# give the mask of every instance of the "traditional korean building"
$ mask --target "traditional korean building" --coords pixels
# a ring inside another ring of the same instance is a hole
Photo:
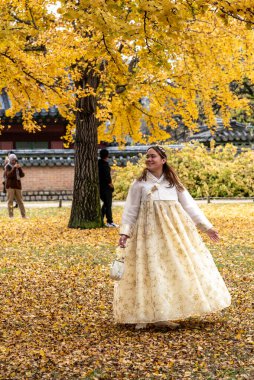
[[[64,136],[66,131],[67,122],[60,114],[56,106],[51,107],[47,110],[43,109],[33,115],[34,119],[41,127],[41,131],[34,133],[30,133],[22,129],[22,113],[18,112],[13,118],[6,117],[6,110],[10,108],[10,102],[5,91],[2,91],[0,98],[0,124],[4,127],[0,135],[0,150],[13,150],[36,149],[63,149],[63,143],[62,136]]]
[[[22,112],[17,112],[14,118],[7,118],[6,112],[11,106],[7,93],[3,90],[0,96],[0,123],[4,128],[0,135],[0,150],[15,150],[48,149],[63,149],[64,147],[62,138],[66,132],[67,121],[61,116],[56,106],[51,107],[47,110],[43,109],[33,115],[35,121],[42,127],[40,132],[30,133],[22,129]],[[169,130],[173,140],[180,143],[188,141],[198,141],[208,146],[213,139],[217,145],[224,145],[227,143],[231,143],[240,147],[253,147],[254,143],[254,127],[231,120],[229,128],[224,127],[222,120],[217,118],[215,127],[212,132],[206,125],[201,125],[198,132],[191,135],[184,125],[179,122],[179,127],[175,130]],[[100,143],[97,148],[102,148],[106,144]],[[111,146],[116,145],[112,142]],[[143,124],[140,128],[144,128]]]

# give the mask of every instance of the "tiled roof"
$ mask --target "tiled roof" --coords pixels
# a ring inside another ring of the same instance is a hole
[[[42,149],[38,150],[13,150],[22,166],[27,167],[39,167],[37,166],[43,167],[47,166],[51,167],[56,166],[74,166],[74,159],[75,151],[72,149]],[[119,166],[126,166],[127,162],[137,163],[140,158],[140,154],[144,154],[147,150],[147,146],[132,146],[120,151],[117,147],[107,147],[110,156],[109,160],[109,164],[112,165],[115,163]],[[7,155],[8,151],[3,151],[3,149],[0,153],[0,167],[4,165],[5,158]],[[180,149],[183,147],[180,145],[167,145],[173,149]],[[98,151],[98,159],[99,157],[99,149]]]
[[[33,115],[35,119],[42,119],[50,117],[51,118],[55,118],[60,116],[57,106],[53,106],[48,108],[48,110],[42,108],[39,112],[35,112]],[[0,118],[4,118],[6,117],[5,112],[7,110],[11,107],[11,103],[7,93],[6,92],[4,88],[0,93],[0,106],[3,108],[0,108]],[[22,118],[22,112],[17,112],[14,117],[15,118]]]
[[[17,155],[18,159],[22,166],[27,167],[50,166],[48,167],[59,166],[74,166],[74,150],[72,149],[64,150],[43,149],[39,150],[12,150]],[[0,166],[4,165],[5,158],[8,152],[6,151],[0,151]]]
[[[53,106],[54,107],[51,107],[47,110],[43,109],[39,111],[41,112],[35,112],[33,115],[34,118],[37,119],[53,118],[60,117],[60,114],[57,107]],[[5,118],[5,109],[0,109],[0,118]],[[22,112],[17,112],[14,118],[22,118]]]
[[[235,121],[231,121],[230,129],[225,127],[220,119],[218,119],[216,128],[213,134],[208,128],[207,126],[200,126],[200,132],[196,133],[188,139],[191,141],[198,141],[203,143],[207,143],[212,140],[215,140],[218,144],[229,143],[244,143],[246,146],[254,142],[254,133],[253,126],[251,127],[247,126],[244,124],[239,123]]]

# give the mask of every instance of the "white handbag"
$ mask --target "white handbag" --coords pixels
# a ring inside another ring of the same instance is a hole
[[[110,267],[110,278],[116,281],[118,281],[123,277],[124,271],[124,258],[123,251],[124,253],[124,248],[122,248],[118,247],[117,250],[118,252],[117,257],[113,262]],[[121,253],[121,254],[118,253],[122,252]]]
[[[115,259],[111,265],[110,270],[110,278],[116,281],[118,281],[123,277],[124,271],[124,259]]]

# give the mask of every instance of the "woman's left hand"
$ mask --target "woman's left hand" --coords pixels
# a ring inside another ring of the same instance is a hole
[[[220,240],[219,235],[217,231],[211,228],[212,229],[207,230],[206,232],[209,237],[212,241],[217,242]]]

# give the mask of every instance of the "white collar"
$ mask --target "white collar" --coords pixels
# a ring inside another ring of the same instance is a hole
[[[162,174],[160,178],[158,178],[155,176],[149,171],[147,171],[147,178],[151,181],[156,183],[160,183],[164,180],[165,176],[164,178],[164,173]]]

